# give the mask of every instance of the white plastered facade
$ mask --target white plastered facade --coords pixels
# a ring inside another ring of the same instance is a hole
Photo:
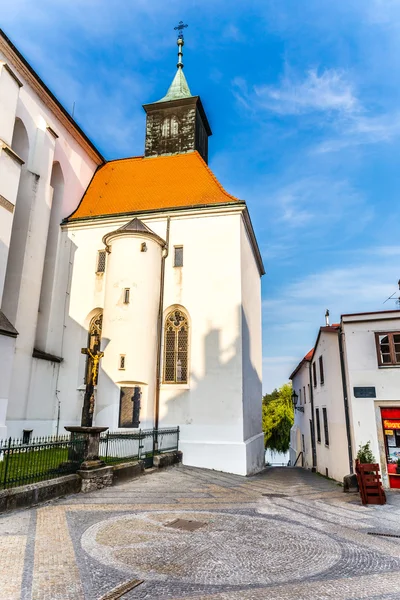
[[[135,215],[161,239],[166,240],[167,218],[170,217],[169,250],[165,263],[163,321],[172,309],[178,308],[187,315],[189,323],[189,375],[187,384],[160,383],[159,427],[180,427],[180,446],[185,464],[246,475],[260,470],[264,463],[263,435],[261,429],[261,308],[260,275],[241,208],[220,208],[176,210],[162,214]],[[71,358],[60,366],[60,393],[69,398],[69,413],[61,415],[61,425],[79,421],[82,404],[85,357],[80,354],[80,348],[86,344],[88,323],[95,310],[103,310],[103,358],[98,379],[95,422],[117,430],[121,385],[140,386],[142,391],[140,428],[153,427],[156,376],[157,334],[157,315],[160,293],[161,249],[157,242],[141,235],[123,236],[111,241],[104,274],[94,272],[98,253],[103,247],[101,239],[130,221],[127,217],[64,225],[64,235],[74,249],[69,308],[64,338],[66,351]],[[174,246],[183,246],[184,266],[174,267]],[[130,289],[130,303],[126,306],[122,300],[125,287]],[[125,356],[125,369],[119,370],[119,356]],[[141,243],[147,243],[147,252],[141,252]]]
[[[20,55],[14,51],[2,33],[0,39],[0,305],[2,313],[17,332],[16,336],[0,334],[0,439],[6,436],[21,437],[23,429],[34,429],[38,433],[54,433],[53,427],[47,426],[58,410],[56,393],[59,363],[33,357],[35,348],[46,354],[61,356],[60,342],[63,331],[63,315],[68,277],[69,261],[66,257],[61,238],[60,221],[76,207],[96,169],[103,159],[74,124]]]
[[[313,388],[315,421],[315,408],[319,408],[320,420],[320,442],[315,424],[317,471],[341,482],[346,474],[350,474],[350,462],[348,437],[346,421],[345,394],[348,405],[348,417],[352,464],[353,466],[359,447],[369,442],[372,451],[380,467],[384,486],[389,487],[385,450],[384,434],[382,425],[381,408],[400,408],[400,368],[396,366],[379,367],[375,337],[375,332],[395,332],[400,330],[400,317],[398,311],[386,311],[379,313],[367,313],[342,316],[340,329],[328,333],[321,331],[312,361],[316,363],[317,385]],[[293,454],[301,449],[299,437],[303,434],[311,442],[309,427],[297,414],[292,432]],[[371,388],[375,390],[376,397],[355,397],[355,388]],[[325,444],[322,408],[327,408],[329,439],[329,445]],[[299,370],[293,378],[293,389],[299,388],[303,370]],[[320,383],[319,356],[323,356],[324,374],[324,385]],[[342,340],[343,370],[340,363],[339,335]],[[299,433],[296,442],[295,428]]]

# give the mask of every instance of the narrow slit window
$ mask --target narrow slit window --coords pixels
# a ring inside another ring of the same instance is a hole
[[[329,433],[328,424],[327,411],[326,407],[324,407],[322,408],[323,416],[324,434],[325,442],[325,446],[329,446]]]
[[[125,368],[126,359],[125,355],[120,355],[119,360],[119,368],[120,370],[124,370]]]
[[[316,368],[316,364],[317,363],[313,362],[312,367],[312,372],[313,386],[316,387],[317,385],[317,377]]]
[[[124,291],[124,304],[129,304],[130,302],[130,288],[125,288]]]
[[[322,386],[324,383],[324,373],[323,358],[321,355],[319,358],[319,364],[320,378],[320,382]]]
[[[182,267],[183,265],[183,246],[175,246],[174,249],[174,267]]]
[[[102,251],[98,251],[97,262],[97,273],[104,273],[105,271],[106,255],[106,251],[104,250],[100,250]]]
[[[319,408],[316,408],[316,420],[317,438],[317,442],[320,443],[321,443],[321,436],[320,419]]]

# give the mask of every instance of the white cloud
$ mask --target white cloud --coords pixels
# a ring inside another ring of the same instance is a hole
[[[339,151],[347,147],[367,144],[386,143],[390,142],[399,137],[400,133],[400,113],[388,114],[373,116],[357,114],[350,115],[346,120],[342,120],[337,124],[338,136],[327,140],[317,146],[315,150],[316,153],[326,153]]]
[[[300,114],[318,111],[330,111],[351,113],[359,110],[359,103],[354,91],[353,86],[348,80],[344,72],[333,69],[328,69],[319,74],[316,69],[311,69],[302,81],[290,76],[285,76],[278,87],[264,85],[254,87],[254,97],[261,107],[280,114]]]

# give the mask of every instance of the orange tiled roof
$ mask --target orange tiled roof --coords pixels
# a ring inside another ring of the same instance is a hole
[[[214,204],[239,201],[235,197],[227,193],[196,150],[187,154],[181,154],[151,158],[136,157],[108,162],[96,172],[78,208],[68,219],[69,220],[105,215],[156,210],[166,208]]]

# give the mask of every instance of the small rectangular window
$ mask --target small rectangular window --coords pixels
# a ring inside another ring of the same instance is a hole
[[[323,362],[323,358],[321,355],[319,358],[319,364],[320,378],[320,382],[322,386],[324,383],[324,371]]]
[[[183,246],[175,246],[174,249],[174,267],[182,267],[183,265]]]
[[[325,441],[325,445],[328,446],[329,446],[329,436],[328,425],[327,414],[327,410],[324,406],[322,409],[323,415],[324,433]]]
[[[125,368],[125,355],[120,355],[119,360],[119,368],[120,370],[124,370]]]
[[[302,405],[302,392],[300,387],[299,392],[299,405]]]
[[[320,423],[320,419],[319,408],[316,408],[316,420],[317,438],[317,442],[321,443],[321,434]]]
[[[129,304],[130,302],[130,288],[125,288],[124,291],[124,304]]]
[[[316,387],[317,385],[316,365],[316,364],[317,363],[313,362],[312,369],[313,386]]]
[[[304,385],[303,387],[303,392],[304,404],[306,404],[306,389]]]
[[[105,272],[106,255],[106,251],[104,250],[100,250],[102,251],[98,251],[97,264],[97,273],[101,273]]]

